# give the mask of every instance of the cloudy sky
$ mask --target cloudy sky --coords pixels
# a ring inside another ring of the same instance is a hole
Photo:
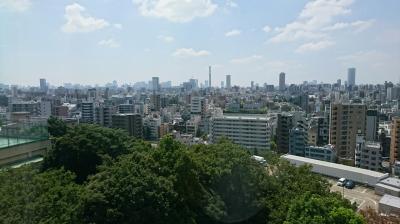
[[[150,80],[152,76],[159,76],[161,81],[172,80],[174,85],[191,78],[196,78],[203,82],[208,76],[208,64],[213,66],[213,85],[219,85],[227,73],[232,75],[232,83],[236,85],[249,85],[252,80],[258,83],[277,84],[279,71],[287,73],[287,83],[299,83],[305,80],[312,81],[334,82],[339,78],[345,80],[347,67],[357,67],[356,83],[381,83],[385,80],[400,82],[400,0],[394,0],[243,0],[19,0],[0,0],[0,82],[10,84],[38,85],[38,78],[43,77],[56,86],[65,83],[102,84],[116,80],[120,83],[131,83]]]

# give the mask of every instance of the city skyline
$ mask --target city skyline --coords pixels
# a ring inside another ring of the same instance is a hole
[[[193,77],[201,82],[208,79],[208,65],[212,66],[212,85],[217,86],[226,79],[226,75],[232,75],[232,85],[248,86],[252,81],[277,85],[279,72],[286,73],[286,83],[298,83],[315,80],[319,82],[334,83],[338,79],[347,80],[347,69],[353,67],[357,69],[356,83],[379,83],[383,80],[398,82],[400,65],[396,62],[400,60],[400,24],[397,13],[400,1],[386,0],[385,4],[370,0],[335,0],[258,2],[211,0],[199,0],[187,2],[178,0],[167,0],[149,1],[145,0],[125,1],[55,1],[8,0],[0,2],[0,23],[4,34],[0,38],[0,75],[2,83],[37,86],[37,79],[44,78],[51,84],[78,83],[90,85],[101,85],[116,79],[119,83],[132,83],[150,80],[153,76],[160,77],[160,82],[171,80],[175,86]]]

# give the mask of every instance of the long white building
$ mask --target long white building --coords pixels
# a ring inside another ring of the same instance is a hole
[[[265,116],[255,115],[251,115],[248,114],[244,115],[224,115],[211,118],[211,138],[212,142],[217,142],[219,138],[225,137],[229,139],[235,143],[240,145],[254,152],[259,150],[263,150],[270,149],[270,143],[272,130],[269,118]]]

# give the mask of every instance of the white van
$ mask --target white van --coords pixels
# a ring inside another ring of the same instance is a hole
[[[341,186],[341,187],[345,185],[347,181],[347,179],[345,178],[340,178],[337,183],[337,186]]]

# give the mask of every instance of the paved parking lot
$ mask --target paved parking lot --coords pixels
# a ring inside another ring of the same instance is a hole
[[[370,207],[376,210],[378,210],[378,204],[381,197],[381,196],[375,194],[374,189],[362,186],[356,184],[356,187],[353,189],[349,189],[337,186],[336,184],[337,180],[335,179],[329,179],[329,182],[332,184],[331,191],[338,192],[342,195],[344,192],[344,197],[352,202],[356,202],[357,206],[358,206],[358,210],[364,209],[368,207]]]

